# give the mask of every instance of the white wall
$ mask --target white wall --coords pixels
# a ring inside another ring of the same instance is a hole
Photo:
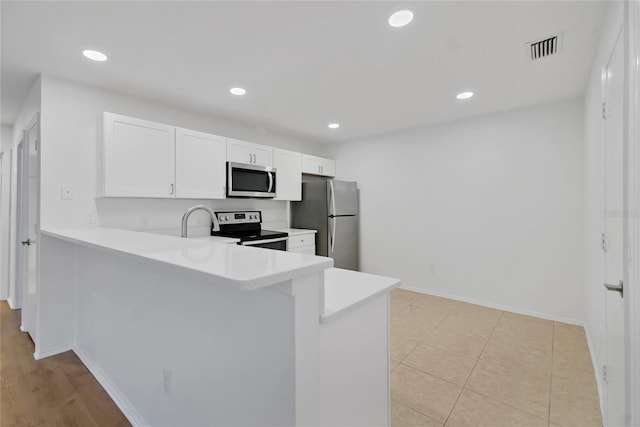
[[[358,180],[361,200],[361,266],[364,271],[401,278],[403,287],[550,317],[577,320],[583,319],[582,159],[583,107],[581,99],[568,101],[429,127],[420,128],[344,144],[335,148],[339,179]]]
[[[9,258],[7,255],[9,248],[9,198],[11,195],[10,185],[11,179],[11,149],[13,137],[13,126],[3,124],[0,128],[0,300],[5,301],[9,293]]]
[[[13,137],[13,126],[6,124],[2,124],[0,128],[0,151],[3,152],[11,149],[13,142],[12,143]]]
[[[0,126],[0,300],[7,300],[9,289],[9,281],[8,277],[9,269],[8,263],[9,239],[9,221],[10,213],[9,209],[10,191],[11,152],[13,133],[12,126],[4,124]]]
[[[257,127],[200,113],[187,111],[95,87],[86,86],[44,75],[43,79],[42,162],[42,226],[87,224],[92,213],[101,225],[132,229],[146,229],[179,228],[180,219],[185,210],[199,201],[189,200],[129,199],[94,199],[95,179],[95,148],[97,121],[104,111],[108,111],[154,121],[312,154],[323,154],[323,145],[270,133]],[[288,221],[287,202],[244,200],[208,201],[204,203],[216,209],[263,209],[265,227],[286,225]],[[61,200],[61,189],[62,185],[71,187],[75,195],[74,200]],[[194,222],[204,224],[205,217],[194,213]],[[143,174],[144,165],[140,165]]]
[[[601,110],[603,97],[601,76],[602,68],[607,64],[622,23],[623,2],[611,2],[603,24],[600,41],[585,96],[585,141],[584,174],[585,197],[584,201],[585,225],[584,229],[586,270],[584,290],[585,300],[585,321],[587,333],[592,344],[595,358],[594,365],[598,370],[604,363],[604,289],[602,285],[604,276],[603,265],[603,255],[600,244],[604,221],[603,217],[604,207],[603,193],[604,177],[603,127]],[[600,379],[601,375],[596,372],[596,378]]]

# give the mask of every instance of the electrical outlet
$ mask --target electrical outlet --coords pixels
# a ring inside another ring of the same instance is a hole
[[[72,188],[68,186],[62,186],[61,189],[61,199],[64,200],[73,200],[74,196]]]
[[[171,396],[172,392],[172,370],[163,368],[163,387],[164,391],[167,396]]]

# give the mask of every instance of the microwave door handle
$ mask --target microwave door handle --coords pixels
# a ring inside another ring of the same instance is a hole
[[[272,172],[268,172],[269,182],[268,193],[271,193],[272,191],[273,183],[273,179]]]

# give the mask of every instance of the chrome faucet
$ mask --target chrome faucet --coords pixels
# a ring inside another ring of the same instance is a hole
[[[181,237],[186,239],[187,235],[188,221],[189,217],[194,211],[199,210],[203,210],[209,213],[213,226],[213,231],[220,231],[219,223],[215,214],[212,209],[206,206],[202,205],[196,205],[188,209],[187,209],[182,218],[181,229]]]

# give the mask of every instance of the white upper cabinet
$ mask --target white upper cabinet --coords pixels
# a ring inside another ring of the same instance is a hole
[[[182,198],[221,199],[226,197],[226,159],[227,151],[226,138],[219,136],[176,127],[175,148],[176,157],[175,162],[175,197]]]
[[[226,195],[226,161],[248,164],[275,167],[277,171],[276,180],[276,200],[301,201],[302,173],[331,177],[335,176],[335,160],[278,149],[267,146],[116,114],[105,112],[102,119],[102,136],[97,143],[96,184],[98,197],[175,198],[208,199],[224,199]]]
[[[300,201],[302,194],[302,154],[295,152],[274,148],[273,166],[276,168],[276,189],[277,195],[275,200]]]
[[[227,138],[227,160],[233,162],[266,166],[273,166],[273,147],[253,143],[230,138]]]
[[[336,171],[335,164],[335,160],[304,154],[302,156],[302,172],[308,174],[318,175],[323,176],[334,177]]]
[[[97,182],[98,186],[98,195],[110,197],[172,197],[175,191],[174,172],[174,139],[175,127],[110,113],[104,113],[103,124],[104,135],[98,150],[98,164],[99,174]]]

